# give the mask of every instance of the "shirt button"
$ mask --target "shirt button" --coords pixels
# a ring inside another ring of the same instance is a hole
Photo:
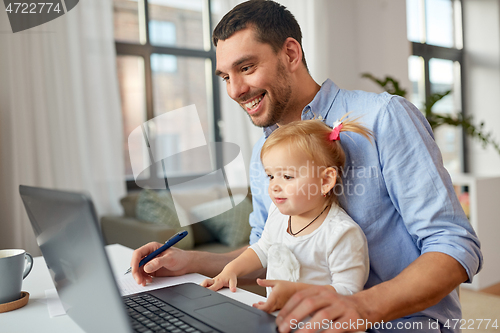
[[[321,115],[317,117],[319,118],[317,119],[322,120],[323,119]]]

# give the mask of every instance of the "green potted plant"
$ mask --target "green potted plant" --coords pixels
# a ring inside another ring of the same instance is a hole
[[[473,124],[473,116],[465,116],[461,113],[454,115],[442,114],[434,113],[432,110],[433,106],[440,100],[451,93],[451,89],[442,93],[434,93],[429,96],[425,103],[423,113],[428,121],[433,131],[438,127],[445,124],[458,127],[461,126],[467,135],[475,139],[479,140],[484,148],[490,145],[500,154],[500,145],[497,141],[493,139],[491,132],[485,132],[484,127],[484,122],[482,122],[478,125]],[[401,88],[397,80],[387,75],[384,79],[379,79],[368,73],[363,73],[362,77],[367,78],[377,84],[390,94],[406,97],[407,92],[406,89]]]

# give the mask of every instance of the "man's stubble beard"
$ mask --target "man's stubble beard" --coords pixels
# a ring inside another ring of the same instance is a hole
[[[276,68],[276,84],[274,85],[272,91],[273,99],[272,101],[266,91],[266,94],[269,99],[270,104],[266,114],[263,116],[267,117],[261,121],[254,118],[246,112],[246,109],[242,106],[245,111],[254,125],[258,127],[268,127],[280,122],[286,112],[286,109],[292,93],[292,89],[287,79],[286,71],[286,67],[279,61]]]

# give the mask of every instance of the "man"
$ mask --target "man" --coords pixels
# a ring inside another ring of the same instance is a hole
[[[364,291],[351,296],[341,296],[322,286],[309,288],[292,296],[278,315],[277,322],[282,333],[298,327],[297,322],[311,315],[310,321],[327,325],[328,331],[355,331],[369,329],[382,332],[403,329],[426,332],[455,332],[452,319],[461,319],[460,303],[455,289],[460,283],[468,281],[479,271],[482,261],[479,243],[456,198],[450,178],[444,167],[429,124],[415,107],[400,97],[339,89],[330,79],[320,86],[309,75],[303,54],[300,28],[291,13],[274,1],[252,0],[237,6],[225,16],[214,30],[213,41],[217,48],[217,74],[226,82],[227,92],[247,113],[254,124],[264,128],[264,135],[254,148],[250,173],[254,210],[250,217],[252,228],[251,245],[260,238],[271,201],[267,194],[267,183],[259,159],[261,145],[277,126],[301,119],[323,119],[330,126],[349,111],[353,117],[361,116],[362,122],[373,131],[375,139],[373,145],[356,134],[341,135],[341,142],[346,153],[347,163],[342,173],[343,193],[338,193],[341,205],[365,232],[368,242],[371,266],[369,278]],[[221,255],[172,249],[143,268],[152,275],[175,275],[193,272],[214,276],[232,259],[241,253],[244,249]],[[132,263],[134,278],[143,284],[152,278],[137,268],[140,258],[157,248],[160,244],[148,244],[134,252]]]

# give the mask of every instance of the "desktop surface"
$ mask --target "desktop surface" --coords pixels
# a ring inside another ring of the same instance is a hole
[[[27,276],[23,283],[22,290],[30,293],[30,298],[28,304],[24,307],[10,312],[0,313],[0,321],[2,324],[2,332],[11,333],[42,332],[41,333],[73,332],[76,333],[84,332],[69,316],[65,315],[50,318],[47,304],[46,291],[51,290],[55,288],[46,265],[43,257],[35,257],[34,264],[32,272]],[[106,249],[113,272],[118,278],[130,266],[130,260],[133,250],[120,245],[106,245]],[[239,289],[236,293],[232,293],[229,289],[225,288],[218,292],[250,306],[254,303],[265,300],[264,297]],[[199,283],[207,277],[199,274],[190,274],[184,278],[155,278],[175,283],[188,282]]]

